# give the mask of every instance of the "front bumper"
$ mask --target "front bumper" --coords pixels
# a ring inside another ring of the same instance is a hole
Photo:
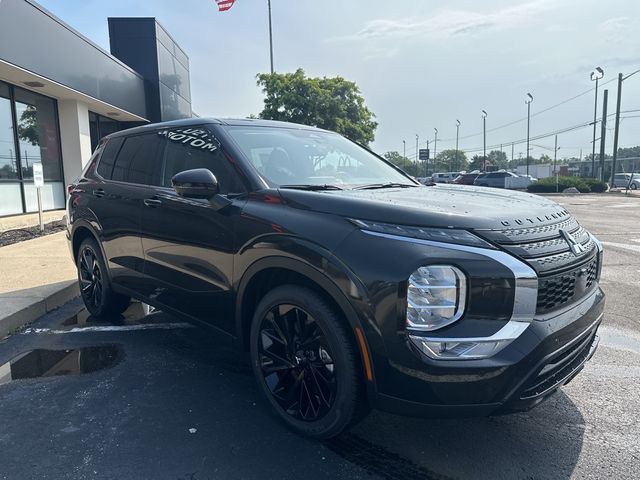
[[[570,309],[552,317],[536,318],[522,335],[495,356],[483,360],[465,361],[434,361],[422,354],[407,340],[407,356],[388,360],[390,368],[387,373],[393,373],[396,390],[393,395],[378,391],[375,400],[375,406],[382,410],[414,416],[441,417],[482,416],[528,410],[541,402],[575,377],[594,353],[598,343],[597,330],[603,318],[604,294],[598,287],[594,292]]]

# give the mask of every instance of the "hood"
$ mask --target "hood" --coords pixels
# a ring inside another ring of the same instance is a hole
[[[281,196],[291,207],[338,215],[351,218],[397,224],[429,227],[447,227],[471,229],[493,229],[516,228],[524,226],[539,226],[554,223],[569,216],[565,209],[553,201],[540,196],[509,190],[459,185],[438,184],[433,186],[421,186],[413,188],[395,188],[371,190],[342,190],[317,192],[288,189],[279,189]]]

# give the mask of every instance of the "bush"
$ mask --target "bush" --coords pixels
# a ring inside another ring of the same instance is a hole
[[[573,187],[582,193],[597,192],[602,192],[606,191],[608,187],[606,183],[592,178],[586,178],[559,176],[557,180],[557,191],[561,192],[566,189]],[[556,192],[556,177],[548,177],[539,180],[535,183],[528,186],[527,191],[534,193],[545,193]]]

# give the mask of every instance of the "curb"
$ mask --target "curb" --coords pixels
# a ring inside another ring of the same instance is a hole
[[[41,298],[36,299],[30,304],[0,319],[0,339],[4,338],[12,331],[34,321],[41,316],[59,307],[65,303],[79,296],[79,289],[77,280],[72,280],[67,282],[61,282],[60,287]]]

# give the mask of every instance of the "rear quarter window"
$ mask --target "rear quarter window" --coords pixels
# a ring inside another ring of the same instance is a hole
[[[104,147],[101,155],[98,161],[98,164],[96,172],[104,179],[111,179],[115,158],[122,144],[122,138],[117,137],[115,138],[109,139]]]

